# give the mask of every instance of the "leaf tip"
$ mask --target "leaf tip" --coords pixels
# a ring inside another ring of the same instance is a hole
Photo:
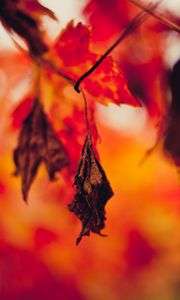
[[[76,240],[76,246],[78,246],[82,238],[82,237],[81,233]]]
[[[22,187],[22,196],[23,200],[27,205],[28,203],[28,189],[23,186]]]

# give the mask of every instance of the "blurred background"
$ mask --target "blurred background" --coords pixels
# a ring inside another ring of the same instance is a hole
[[[77,248],[74,242],[81,229],[80,221],[67,210],[67,204],[71,201],[72,187],[63,189],[64,182],[49,182],[43,167],[40,169],[31,189],[28,204],[23,203],[20,188],[20,179],[12,176],[14,169],[12,153],[16,145],[19,129],[14,127],[12,119],[13,112],[27,91],[32,79],[32,62],[21,52],[1,26],[0,31],[1,40],[0,51],[0,163],[0,300],[34,300],[38,299],[83,300],[180,300],[180,199],[179,176],[176,167],[163,151],[163,138],[161,134],[162,123],[171,99],[169,83],[169,75],[173,66],[180,56],[180,36],[151,17],[116,48],[112,55],[127,77],[130,90],[143,104],[143,108],[133,108],[125,105],[119,106],[112,104],[108,106],[96,105],[96,122],[101,141],[98,145],[100,159],[115,194],[106,205],[106,226],[103,232],[109,236],[103,238],[95,234],[84,238]],[[40,2],[54,11],[60,23],[43,18],[44,30],[48,32],[50,42],[54,40],[70,20],[80,21],[93,26],[92,46],[99,54],[106,50],[139,10],[127,1],[111,0],[80,0],[52,1],[44,0]],[[163,1],[158,10],[178,24],[180,19],[180,0]],[[140,163],[146,151],[160,138],[160,143],[143,164]],[[21,41],[15,36],[16,43]]]

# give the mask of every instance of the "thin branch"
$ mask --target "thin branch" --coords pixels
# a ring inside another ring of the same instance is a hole
[[[179,33],[180,33],[180,26],[179,26],[175,23],[172,21],[171,21],[159,13],[159,12],[151,10],[150,8],[145,5],[142,1],[138,0],[128,0],[132,3],[150,14],[160,21],[162,23],[171,29]]]
[[[128,27],[123,31],[119,37],[112,45],[97,61],[89,70],[80,77],[74,86],[74,88],[79,94],[81,90],[79,87],[82,81],[86,78],[92,73],[96,70],[96,69],[104,60],[120,43],[126,37],[134,31],[149,15],[148,13],[143,11],[134,17]],[[159,2],[153,5],[151,3],[149,6],[149,10],[153,10],[158,6]]]
[[[138,164],[138,166],[142,166],[149,157],[154,151],[157,147],[161,141],[161,139],[157,139],[155,143],[152,147],[147,150],[146,151],[145,153]]]
[[[67,75],[56,67],[53,63],[54,62],[52,62],[41,57],[42,58],[38,58],[41,65],[48,67],[49,67],[58,75],[66,80],[72,85],[74,86],[74,85],[76,81],[74,79]]]
[[[31,55],[31,53],[26,50],[18,44],[12,35],[10,35],[11,38],[18,50],[20,50],[20,52],[24,53],[30,57],[31,57],[32,61],[35,61],[38,66],[42,65],[48,67],[49,67],[57,74],[61,77],[68,81],[70,84],[74,86],[74,84],[77,82],[74,80],[69,76],[64,73],[55,66],[52,61],[47,60],[42,57],[38,57],[38,58]]]

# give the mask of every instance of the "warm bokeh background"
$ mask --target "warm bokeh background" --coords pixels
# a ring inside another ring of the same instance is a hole
[[[147,108],[129,108],[125,106],[119,108],[114,105],[106,107],[97,104],[96,120],[101,140],[98,146],[101,161],[113,188],[115,195],[108,203],[106,207],[107,217],[105,232],[109,236],[105,238],[93,234],[88,238],[84,237],[79,246],[75,247],[75,240],[81,228],[80,221],[66,209],[68,194],[72,194],[72,188],[61,189],[62,179],[53,183],[49,183],[46,172],[41,168],[30,191],[28,205],[23,202],[20,190],[20,180],[12,176],[14,169],[12,158],[12,152],[15,147],[19,130],[12,127],[12,113],[21,97],[28,87],[32,78],[32,67],[28,59],[13,48],[13,44],[5,34],[1,33],[4,37],[0,50],[0,151],[0,299],[5,300],[57,300],[180,300],[180,191],[177,170],[162,152],[162,145],[158,146],[144,164],[139,164],[145,152],[155,142],[154,107],[152,111],[147,99]],[[84,1],[66,1],[67,6],[51,0],[41,2],[56,12],[62,24],[48,23],[49,32],[56,36],[59,26],[63,26],[70,19],[74,17],[78,20],[85,20],[86,17],[80,14],[84,6]],[[174,34],[166,36],[166,42],[169,46],[163,53],[167,68],[178,58],[178,37]],[[94,46],[102,50],[104,46],[104,41],[95,41]],[[153,88],[153,94],[160,92]]]

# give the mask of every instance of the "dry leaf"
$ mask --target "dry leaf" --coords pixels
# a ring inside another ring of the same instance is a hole
[[[9,31],[14,31],[23,38],[24,38],[27,43],[29,48],[32,55],[37,56],[42,55],[48,49],[45,43],[42,38],[39,21],[39,16],[46,14],[54,18],[55,18],[54,14],[48,9],[44,7],[39,3],[35,0],[31,3],[27,3],[31,1],[17,0],[16,1],[12,0],[1,0],[0,9],[0,19],[5,28]]]
[[[24,200],[27,200],[28,191],[32,183],[37,172],[38,167],[42,160],[44,161],[49,175],[50,180],[54,180],[55,172],[60,170],[68,164],[68,159],[64,147],[57,137],[56,134],[47,120],[46,115],[44,114],[42,106],[38,100],[35,101],[29,115],[28,116],[23,123],[23,126],[20,133],[18,146],[14,152],[14,161],[16,166],[16,170],[15,174],[21,176],[22,182],[22,191]]]
[[[74,212],[80,219],[82,223],[82,230],[80,234],[77,239],[76,244],[80,242],[81,238],[86,235],[89,237],[90,231],[102,235],[100,231],[104,228],[105,214],[105,210],[104,208],[107,201],[112,197],[113,193],[108,180],[107,181],[106,175],[102,167],[99,162],[96,158],[92,148],[91,134],[89,132],[86,138],[82,152],[81,158],[79,164],[78,170],[74,180],[74,184],[77,190],[73,202],[69,206],[70,211]]]

